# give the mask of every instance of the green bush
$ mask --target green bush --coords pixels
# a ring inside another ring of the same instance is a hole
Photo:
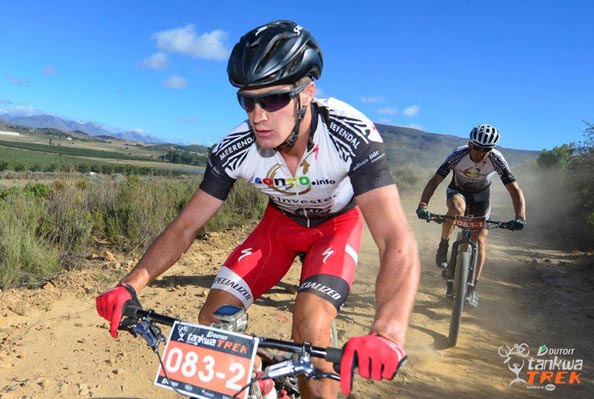
[[[269,200],[255,188],[244,181],[240,180],[234,186],[227,198],[223,206],[211,221],[204,228],[205,232],[226,230],[233,227],[240,226],[260,218]]]
[[[574,144],[564,144],[559,147],[555,146],[552,150],[544,150],[539,153],[536,163],[537,166],[542,169],[561,168],[567,167],[567,166],[571,161],[571,159],[574,153]]]
[[[126,244],[134,248],[145,248],[177,215],[191,196],[197,186],[197,182],[193,180],[174,180],[132,176],[119,185],[116,202],[106,203],[104,224],[106,228],[106,233],[111,240],[122,244]]]
[[[391,169],[392,175],[400,192],[420,192],[434,171],[427,170],[415,164],[409,163],[399,165]]]
[[[532,190],[526,191],[538,193],[532,199],[527,197],[527,205],[529,209],[529,220],[530,214],[535,215],[538,222],[551,238],[569,247],[587,250],[594,248],[594,173],[594,126],[586,123],[587,127],[584,132],[585,138],[583,142],[557,147],[549,151],[542,151],[537,160]],[[543,184],[543,182],[555,182],[552,184]]]
[[[0,202],[0,287],[2,288],[20,285],[30,285],[35,284],[59,270],[60,266],[58,252],[43,236],[39,234],[37,228],[42,222],[44,211],[40,204],[40,198],[35,198],[25,192],[19,192],[15,190],[5,194]]]
[[[44,204],[45,214],[39,231],[57,250],[61,259],[70,260],[75,257],[82,256],[90,243],[93,226],[92,219],[89,215],[86,192],[78,188],[74,180],[63,181],[59,180],[53,184]]]

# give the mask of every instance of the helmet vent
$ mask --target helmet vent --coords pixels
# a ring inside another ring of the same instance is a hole
[[[245,34],[234,47],[228,62],[227,70],[231,84],[242,89],[251,89],[284,84],[294,84],[302,78],[307,76],[318,79],[322,73],[323,61],[321,51],[318,44],[308,31],[292,21],[275,21],[259,27]]]

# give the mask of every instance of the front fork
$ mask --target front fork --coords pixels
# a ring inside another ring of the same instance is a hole
[[[456,265],[457,265],[457,259],[459,251],[470,251],[471,255],[468,282],[468,286],[474,288],[476,280],[478,256],[480,244],[469,237],[463,237],[462,234],[471,234],[469,233],[461,233],[456,241],[452,245],[450,259],[448,266],[444,271],[444,277],[446,281],[446,296],[449,298],[453,298],[453,288]]]

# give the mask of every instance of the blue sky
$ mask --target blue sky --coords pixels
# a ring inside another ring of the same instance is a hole
[[[420,2],[380,1],[294,1],[281,4],[267,1],[60,1],[3,1],[0,52],[0,110],[40,111],[82,121],[92,121],[123,130],[139,130],[164,140],[212,145],[245,118],[225,73],[229,51],[243,33],[273,19],[294,19],[313,33],[323,49],[325,65],[318,87],[322,97],[334,96],[355,106],[377,123],[414,127],[430,132],[465,136],[477,123],[491,123],[502,131],[502,147],[539,150],[583,139],[584,120],[594,124],[594,23],[594,2],[586,0],[556,1],[424,1]]]

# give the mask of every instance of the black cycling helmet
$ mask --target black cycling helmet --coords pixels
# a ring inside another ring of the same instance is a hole
[[[227,69],[229,79],[232,85],[241,89],[254,89],[272,85],[293,84],[302,78],[307,76],[317,80],[321,75],[323,64],[322,54],[318,44],[309,31],[292,21],[280,20],[260,26],[245,34],[234,47],[229,59]]]

